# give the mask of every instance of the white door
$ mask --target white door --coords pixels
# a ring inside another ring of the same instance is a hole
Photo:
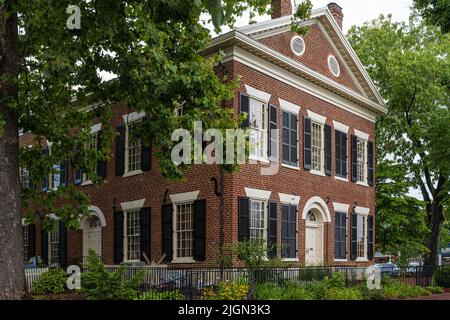
[[[305,261],[307,265],[317,264],[317,230],[319,230],[315,227],[307,227],[306,230],[306,261]]]
[[[86,220],[84,224],[83,233],[83,256],[87,258],[90,249],[92,249],[101,258],[102,242],[102,228],[99,219],[96,217],[92,217]]]

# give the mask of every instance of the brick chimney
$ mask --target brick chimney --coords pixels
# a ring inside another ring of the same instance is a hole
[[[292,14],[292,4],[291,0],[272,0],[271,4],[272,12],[272,19],[280,18],[280,17],[293,15]]]
[[[342,9],[340,6],[333,2],[328,4],[328,8],[341,30],[342,30],[343,26],[343,17],[344,17]]]

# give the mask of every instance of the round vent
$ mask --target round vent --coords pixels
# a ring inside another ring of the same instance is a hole
[[[338,77],[340,74],[340,68],[339,64],[337,60],[334,56],[330,55],[328,58],[328,65],[331,72],[332,72],[334,76]]]
[[[305,44],[304,39],[298,36],[296,36],[292,38],[291,43],[291,48],[295,55],[300,56],[305,52]]]

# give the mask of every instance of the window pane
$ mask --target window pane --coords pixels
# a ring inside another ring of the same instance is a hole
[[[193,227],[194,229],[193,220],[194,215],[193,210],[193,203],[185,203],[183,204],[178,204],[176,207],[176,241],[177,245],[176,250],[176,256],[179,258],[193,257]]]
[[[126,260],[140,260],[140,210],[126,212],[126,245],[127,251]]]

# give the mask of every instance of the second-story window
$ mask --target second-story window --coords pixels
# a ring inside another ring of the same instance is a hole
[[[86,144],[86,148],[89,150],[97,150],[98,148],[98,140],[99,132],[93,132],[95,133],[90,134],[88,138],[88,140]],[[88,173],[83,173],[83,182],[85,183],[91,181],[91,178]],[[96,169],[96,163],[93,168],[90,169],[93,171],[97,170]]]
[[[126,155],[126,159],[127,163],[126,168],[128,173],[141,170],[141,158],[142,146],[141,139],[137,137],[133,130],[133,124],[129,123],[127,127],[127,132]]]
[[[367,163],[366,158],[366,141],[358,138],[357,143],[357,181],[359,182],[366,183],[366,167]]]
[[[251,130],[250,137],[250,157],[257,160],[265,160],[267,157],[267,140],[268,118],[267,104],[253,98],[249,100],[249,125]]]
[[[21,185],[23,189],[28,188],[30,183],[30,177],[29,172],[26,168],[22,168],[21,166],[20,171],[20,179]]]
[[[312,168],[313,170],[322,172],[324,169],[324,150],[323,129],[323,125],[319,124],[315,122],[311,122],[311,129],[312,137],[311,142],[312,150]]]

